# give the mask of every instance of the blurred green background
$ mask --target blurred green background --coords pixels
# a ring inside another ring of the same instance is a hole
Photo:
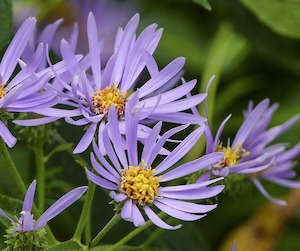
[[[233,114],[224,132],[227,137],[233,136],[243,120],[242,113],[251,99],[256,104],[264,98],[270,98],[271,103],[279,102],[280,106],[272,120],[271,126],[279,125],[300,112],[300,1],[296,0],[209,0],[177,0],[147,1],[114,1],[124,7],[128,2],[131,12],[141,12],[141,29],[152,23],[156,23],[165,30],[155,55],[160,69],[176,57],[183,56],[186,60],[184,76],[186,80],[198,79],[197,92],[203,92],[212,75],[216,76],[208,96],[209,115],[215,130],[228,114]],[[218,199],[218,208],[202,220],[194,223],[185,223],[179,231],[162,231],[154,244],[160,250],[231,250],[232,239],[225,243],[226,238],[242,224],[246,224],[244,230],[239,230],[237,241],[238,250],[244,244],[249,242],[257,246],[248,246],[250,250],[273,250],[277,251],[300,250],[299,232],[300,224],[299,194],[292,194],[290,200],[296,203],[291,217],[277,229],[271,225],[287,212],[263,207],[269,202],[250,184],[242,184],[238,192],[222,194]],[[77,16],[65,10],[72,10],[72,1],[17,0],[12,3],[8,0],[0,0],[0,48],[2,54],[13,34],[12,16],[15,24],[19,16],[15,15],[29,6],[28,14],[34,13],[38,18],[38,24],[41,28],[48,22],[63,17],[69,24]],[[49,182],[46,188],[47,205],[72,188],[87,183],[82,167],[75,163],[70,154],[63,152],[57,154],[47,165],[47,178]],[[72,206],[69,210],[50,222],[58,239],[63,241],[71,237],[75,226],[74,218],[79,216],[81,203]],[[21,141],[10,151],[27,185],[32,181],[34,170],[34,155]],[[113,214],[113,205],[107,205],[109,199],[106,193],[97,188],[93,209],[93,234],[97,233]],[[22,200],[1,156],[0,157],[0,192]],[[133,228],[131,223],[122,222],[103,240],[112,244]],[[66,127],[62,122],[58,129],[67,141],[76,142],[82,133],[82,128]],[[300,121],[276,141],[287,142],[292,146],[299,142]],[[289,190],[266,184],[267,189],[272,195],[284,198],[290,194]],[[130,243],[137,246],[154,233],[159,233],[153,226],[141,236]],[[269,232],[258,227],[258,223],[271,228]],[[248,239],[240,237],[243,231],[250,235]],[[0,237],[4,232],[4,227],[0,225]],[[268,249],[263,244],[268,242],[272,247]],[[82,157],[88,162],[88,153]],[[264,213],[258,221],[260,210]],[[300,173],[299,165],[295,168]],[[66,181],[67,176],[73,179]]]

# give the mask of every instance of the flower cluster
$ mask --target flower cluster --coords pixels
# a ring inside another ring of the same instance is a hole
[[[63,20],[57,21],[47,26],[34,43],[36,18],[28,18],[17,32],[6,51],[0,64],[0,136],[9,148],[16,144],[16,139],[9,130],[8,124],[16,113],[38,114],[36,119],[13,119],[14,123],[20,126],[37,126],[63,119],[68,124],[85,127],[85,131],[72,153],[77,154],[91,149],[89,164],[85,164],[85,172],[88,180],[109,191],[109,195],[114,202],[116,213],[123,219],[132,223],[137,227],[145,225],[147,219],[159,228],[177,230],[181,225],[172,226],[166,222],[160,212],[183,221],[194,221],[200,219],[218,206],[214,202],[207,204],[224,190],[223,180],[233,174],[249,178],[263,195],[274,203],[285,205],[284,201],[272,198],[259,181],[265,180],[290,188],[300,188],[300,182],[293,180],[296,176],[293,159],[300,155],[300,143],[287,150],[287,144],[282,143],[270,144],[297,122],[299,116],[294,117],[282,125],[271,128],[267,128],[278,105],[270,105],[270,99],[265,99],[255,106],[251,101],[244,114],[244,120],[232,142],[228,139],[226,143],[221,141],[222,132],[230,116],[226,117],[214,137],[208,120],[195,112],[198,105],[205,100],[207,93],[194,94],[194,88],[198,82],[194,79],[186,81],[183,76],[185,61],[184,57],[179,57],[160,69],[153,55],[162,35],[162,29],[157,29],[157,24],[150,25],[137,34],[140,15],[135,13],[124,28],[118,28],[113,43],[113,50],[108,57],[105,48],[105,37],[98,37],[99,29],[94,13],[88,12],[86,25],[87,49],[83,54],[76,54],[79,28],[75,25],[69,38],[63,38],[60,43],[60,50],[54,49],[61,60],[53,65],[49,55],[53,40]],[[47,222],[79,199],[88,190],[85,186],[76,188],[62,197],[46,210],[38,219],[34,220],[32,212],[36,181],[32,181],[25,196],[20,218],[16,222],[0,208],[0,215],[6,218],[12,223],[13,227],[9,232],[8,243],[18,234],[33,233],[45,228]],[[206,140],[206,152],[195,159],[186,161],[185,157],[203,135]],[[181,135],[190,130],[186,137],[181,139]],[[191,175],[198,177],[192,181]]]

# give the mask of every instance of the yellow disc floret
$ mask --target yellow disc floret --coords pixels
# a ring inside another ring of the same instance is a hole
[[[0,99],[1,99],[5,96],[6,92],[3,84],[0,84]]]
[[[137,204],[143,206],[141,205],[149,204],[153,202],[154,198],[158,196],[158,192],[160,177],[154,176],[155,170],[143,163],[138,166],[129,166],[128,170],[122,170],[122,180],[120,186],[120,191],[126,194],[130,198]]]
[[[113,84],[115,85],[105,87],[104,89],[95,92],[92,96],[93,108],[93,112],[96,114],[102,114],[106,115],[108,112],[111,105],[115,105],[119,118],[124,116],[125,108],[126,97],[126,93],[122,94],[120,90],[121,89],[118,89],[116,84]]]
[[[221,161],[223,166],[233,166],[238,164],[241,159],[249,155],[251,153],[242,148],[241,144],[237,144],[234,148],[228,147],[223,147],[221,143],[217,148],[216,151],[219,152],[223,152],[225,155],[223,159]],[[219,164],[221,164],[220,162]]]

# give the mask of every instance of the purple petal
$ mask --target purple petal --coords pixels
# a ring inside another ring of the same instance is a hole
[[[122,168],[116,155],[111,143],[111,141],[109,137],[108,130],[108,126],[105,126],[104,130],[103,128],[103,142],[105,149],[106,152],[110,160],[114,166],[117,170],[121,170]]]
[[[228,116],[227,116],[220,126],[215,137],[213,146],[210,146],[212,147],[208,150],[211,152],[214,152],[216,149],[219,143],[219,140],[223,131],[224,128],[228,120],[230,119],[231,115],[231,114]]]
[[[42,118],[33,119],[23,120],[13,120],[13,124],[14,123],[18,125],[25,126],[35,126],[47,124],[58,120],[61,118],[53,117],[44,117]]]
[[[269,99],[264,99],[266,100],[261,101],[251,112],[247,117],[243,123],[238,131],[232,144],[232,147],[234,147],[238,144],[243,144],[246,139],[251,132],[251,131],[256,125],[258,120],[259,120],[266,110],[269,104]]]
[[[140,226],[145,225],[145,223],[146,223],[142,214],[139,209],[136,205],[137,204],[133,204],[132,207],[132,220],[135,227],[139,227]]]
[[[146,214],[151,221],[157,226],[161,228],[171,230],[175,230],[181,227],[181,225],[174,226],[174,227],[169,225],[159,218],[149,207],[145,205],[144,207],[143,207]]]
[[[118,190],[118,186],[115,184],[109,181],[98,176],[91,172],[86,168],[85,169],[86,173],[89,179],[96,184],[97,184],[97,185],[110,190]]]
[[[171,216],[178,219],[186,221],[194,221],[204,217],[206,215],[196,215],[189,213],[187,213],[177,209],[175,209],[169,206],[158,202],[159,201],[154,201],[153,204],[162,211]]]
[[[299,143],[292,148],[287,151],[286,151],[278,156],[276,156],[276,161],[279,162],[284,162],[294,158],[298,156],[299,154],[300,156],[300,143]]]
[[[120,178],[120,174],[112,167],[101,153],[94,140],[93,142],[93,150],[101,164],[105,167],[106,170],[108,171],[117,178],[119,179]]]
[[[116,177],[106,170],[97,162],[93,153],[90,154],[91,163],[93,167],[101,176],[110,181],[118,185],[120,183],[120,179],[116,178]]]
[[[109,120],[108,126],[110,134],[111,139],[114,146],[114,148],[121,163],[124,168],[128,168],[128,165],[126,156],[123,145],[123,140],[124,140],[121,135],[119,128],[119,123],[115,106],[113,106],[109,109],[108,116],[108,122]]]
[[[8,47],[4,55],[0,64],[0,75],[2,79],[0,80],[3,82],[7,82],[14,71],[19,59],[25,48],[26,47],[29,40],[33,34],[36,22],[36,18],[31,17],[26,20],[19,29]]]
[[[202,134],[205,128],[201,127],[195,130],[186,137],[170,154],[156,167],[156,174],[159,174],[167,169],[181,159],[194,145]]]
[[[300,183],[299,181],[295,181],[287,180],[281,178],[275,177],[271,177],[268,176],[264,177],[264,178],[269,181],[280,185],[285,187],[294,188],[300,188]]]
[[[35,193],[36,185],[36,180],[34,180],[30,185],[28,189],[27,190],[24,200],[23,204],[22,211],[26,211],[31,212],[32,207]]]
[[[0,120],[0,136],[7,145],[7,146],[11,148],[15,145],[17,140],[16,139],[10,132],[4,123]]]
[[[30,59],[29,63],[12,79],[7,86],[8,89],[10,89],[14,87],[15,85],[20,83],[25,80],[29,80],[28,79],[34,72],[38,67],[40,64],[43,54],[43,46],[44,45],[40,44],[37,49],[33,56]]]
[[[159,104],[155,110],[152,112],[155,114],[168,113],[172,113],[186,110],[197,105],[203,101],[205,99],[206,95],[207,94],[200,94],[192,96],[189,98],[182,99],[175,101],[162,105]]]
[[[189,126],[188,124],[180,126],[179,126],[172,129],[163,134],[154,147],[150,156],[148,162],[145,162],[149,165],[152,165],[153,162],[157,156],[160,151],[161,151],[162,147],[169,138],[173,135],[183,130]]]
[[[87,186],[81,186],[83,187],[78,187],[72,190],[63,196],[59,199],[52,205],[46,210],[40,218],[44,219],[43,218],[43,215],[47,215],[47,219],[48,221],[55,217],[63,211],[68,207],[70,206],[76,201],[86,192],[87,188]],[[39,218],[36,222],[36,226],[39,226],[39,228],[45,227],[39,223]]]
[[[101,69],[100,54],[100,50],[98,40],[98,33],[96,24],[95,19],[92,13],[90,12],[88,16],[87,31],[89,48],[89,52],[91,64],[92,71],[97,91],[101,89]]]
[[[80,141],[76,147],[73,152],[75,154],[84,152],[88,147],[91,143],[96,131],[97,125],[98,124],[91,124]]]
[[[162,121],[171,123],[182,124],[203,124],[206,120],[205,118],[200,116],[196,116],[196,115],[184,112],[174,112],[176,113],[165,114],[161,114],[151,113],[152,114],[148,115],[148,119],[151,119],[155,121]],[[141,110],[141,116],[144,116],[143,112]]]
[[[139,117],[139,113],[137,113],[133,115],[130,108],[132,108],[128,104],[125,108],[125,117],[126,137],[126,143],[128,158],[130,165],[135,166],[139,165],[138,164],[137,142],[137,136]]]
[[[115,67],[114,67],[110,81],[110,83],[120,83],[124,69],[126,59],[130,45],[133,39],[138,26],[139,20],[139,14],[135,14],[131,19],[126,26],[124,30],[124,33],[122,37],[122,41],[120,43],[120,47],[118,48],[117,57],[115,63]]]
[[[173,192],[162,191],[160,194],[160,196],[169,198],[173,199],[188,200],[194,200],[210,198],[215,196],[219,194],[224,188],[224,186],[223,185],[219,185],[217,186],[200,189],[196,189],[181,191],[171,191]]]
[[[0,207],[0,215],[8,219],[9,220],[13,223],[14,223],[16,222],[12,220]]]
[[[178,185],[163,187],[160,188],[161,193],[162,192],[169,191],[167,192],[179,191],[183,191],[199,189],[207,186],[224,179],[223,177],[218,177],[220,178],[215,178],[217,179],[203,181],[191,184]]]
[[[190,213],[205,213],[210,211],[216,208],[218,206],[216,205],[205,205],[197,204],[189,202],[177,200],[166,198],[157,198],[156,201],[158,201],[167,205],[175,209]]]
[[[185,59],[181,57],[174,60],[170,63],[163,69],[157,74],[145,83],[140,89],[140,98],[144,97],[156,90],[175,76],[183,67],[185,63]]]
[[[270,195],[261,184],[256,178],[250,178],[251,180],[257,188],[261,193],[262,195],[275,204],[282,206],[286,206],[287,203],[286,202],[282,200],[276,199],[271,196]]]
[[[162,126],[162,122],[160,122],[156,124],[149,135],[144,145],[143,152],[142,150],[142,155],[141,159],[143,160],[147,163],[151,156],[152,152],[152,151],[155,145],[157,140]]]
[[[34,222],[33,215],[28,211],[22,211],[22,215],[21,217],[23,222],[22,227],[22,232],[28,232],[33,230],[34,228]]]
[[[121,216],[124,220],[128,221],[132,221],[132,207],[133,203],[131,199],[128,199],[123,206],[121,212]]]
[[[48,215],[45,213],[43,213],[35,223],[33,228],[36,230],[39,229],[44,228],[48,222]]]
[[[110,197],[117,202],[119,202],[123,201],[127,198],[129,197],[125,194],[123,193],[117,193],[113,191],[112,190],[109,194]]]
[[[204,155],[204,156],[200,158],[180,166],[164,174],[163,175],[161,180],[162,182],[172,180],[177,178],[182,177],[200,170],[211,166],[216,163],[224,157],[224,153],[212,153],[210,154]]]

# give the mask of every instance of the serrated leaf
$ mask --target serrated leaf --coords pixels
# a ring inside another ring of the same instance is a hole
[[[0,40],[0,51],[7,45],[11,37],[12,25],[12,1],[10,0],[1,0],[0,3],[0,29],[1,33]]]
[[[210,11],[212,10],[211,6],[207,0],[192,0],[196,3],[199,4],[206,9]]]
[[[263,0],[265,1],[259,0],[240,0],[253,14],[257,16],[259,20],[265,24],[274,31],[279,34],[289,37],[293,38],[300,39],[300,1],[290,0]]]
[[[76,242],[72,241],[68,241],[66,242],[60,243],[50,247],[46,249],[44,250],[46,251],[81,251],[85,250]]]
[[[22,207],[23,203],[22,201],[2,194],[0,194],[0,208],[8,215],[13,219],[16,218],[13,216],[19,216],[20,211]],[[0,217],[0,221],[4,224],[4,226],[8,227],[11,225],[6,223],[8,223],[1,215]]]

